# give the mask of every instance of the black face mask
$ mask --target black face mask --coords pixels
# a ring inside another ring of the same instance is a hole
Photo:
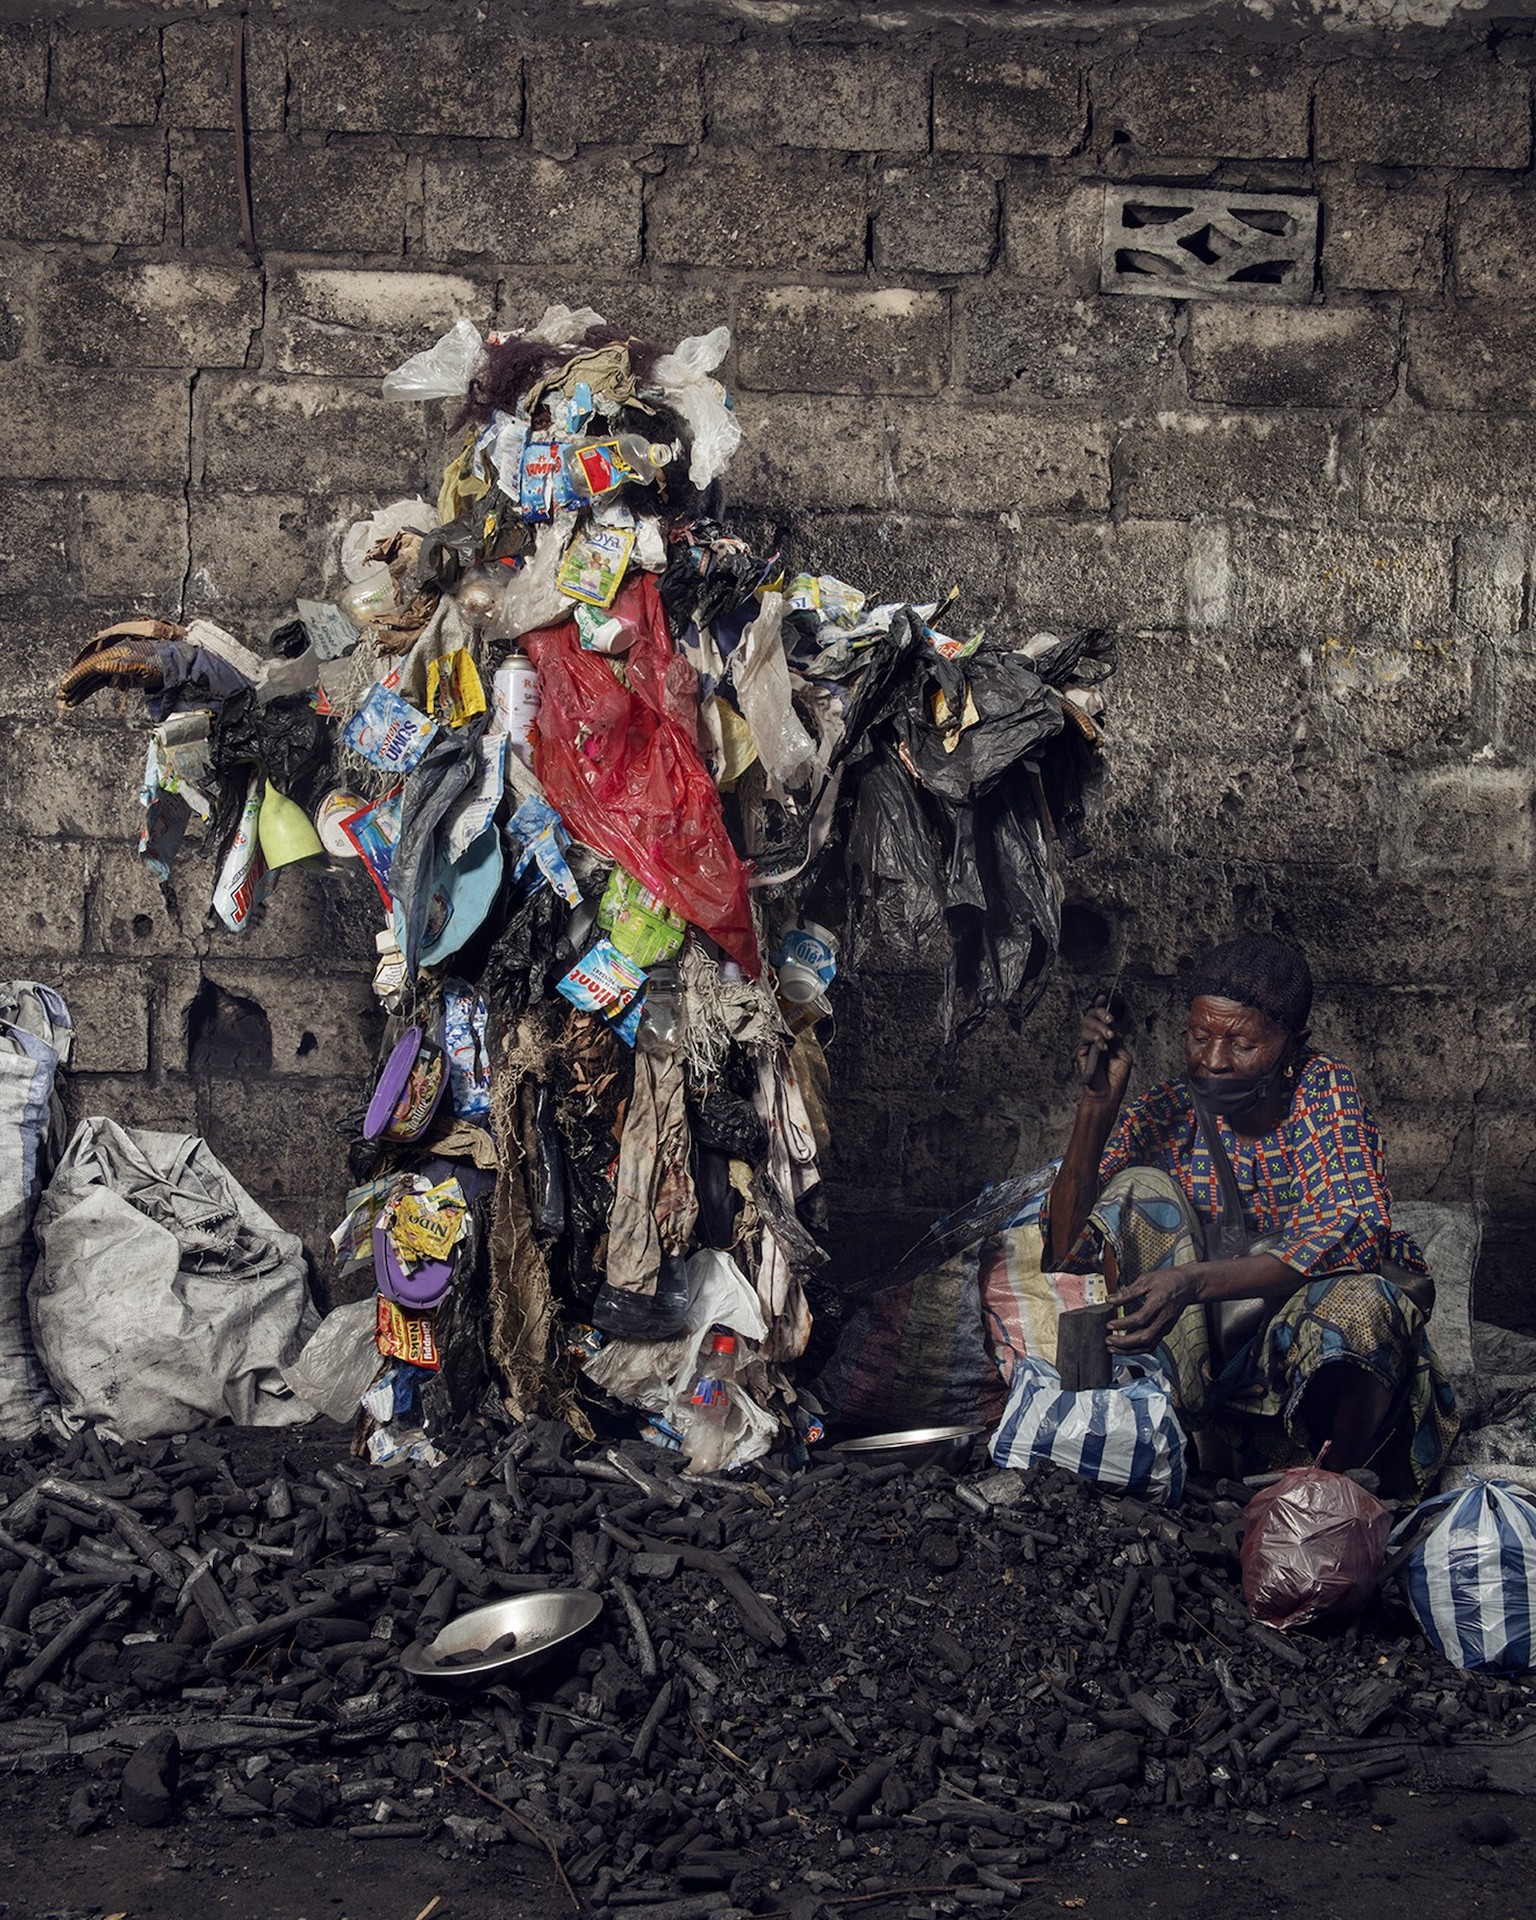
[[[1279,1068],[1274,1068],[1267,1073],[1255,1076],[1186,1074],[1188,1083],[1199,1100],[1215,1112],[1230,1119],[1238,1119],[1249,1115],[1262,1106],[1269,1096],[1278,1076]]]

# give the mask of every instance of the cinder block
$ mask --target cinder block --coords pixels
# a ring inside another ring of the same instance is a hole
[[[50,57],[49,104],[52,114],[81,125],[138,126],[155,124],[159,111],[162,88],[160,37],[154,28],[91,30],[65,29],[57,34]]]
[[[106,955],[115,961],[153,966],[164,975],[169,962],[178,963],[170,972],[195,968],[205,891],[188,882],[186,851],[176,863],[167,895],[138,853],[136,833],[116,843],[101,841],[83,851],[88,864],[89,903],[85,944],[87,953]]]
[[[7,595],[64,593],[70,588],[69,553],[75,518],[73,497],[63,487],[0,485],[0,524],[5,530],[6,557],[2,580]]]
[[[0,263],[0,360],[13,360],[25,350],[31,312],[35,303],[35,291],[39,274],[36,262],[23,259],[10,259]]]
[[[965,385],[976,392],[1001,392],[1043,399],[1182,397],[1174,345],[1174,311],[1170,303],[1099,298],[1059,299],[991,287],[966,298],[961,307],[959,339]]]
[[[1528,78],[1522,70],[1477,55],[1430,64],[1356,59],[1334,63],[1319,71],[1315,92],[1315,151],[1317,159],[1368,162],[1386,166],[1512,168],[1526,167],[1531,156]]]
[[[351,269],[293,269],[273,275],[269,290],[273,316],[268,323],[266,360],[281,371],[358,376],[382,375],[437,339],[462,314],[486,330],[494,303],[494,282],[458,275]]]
[[[458,255],[497,257],[529,263],[574,264],[600,260],[608,271],[640,260],[642,176],[620,160],[582,160],[563,165],[544,158],[508,157],[485,159],[446,155],[426,159],[424,241],[427,254],[442,257]]]
[[[1035,519],[1020,520],[1014,550],[1021,633],[1037,628],[1053,631],[1089,626],[1145,630],[1183,625],[1190,540],[1189,527],[1181,522]]]
[[[1461,201],[1453,215],[1453,250],[1455,291],[1462,296],[1479,296],[1515,302],[1536,300],[1536,194],[1529,189],[1479,182]]]
[[[1321,736],[1333,753],[1363,752],[1367,759],[1383,754],[1422,759],[1431,741],[1439,753],[1464,751],[1472,740],[1474,699],[1474,653],[1471,641],[1401,635],[1385,629],[1358,635],[1327,635],[1316,657],[1317,682],[1340,724]]]
[[[372,141],[348,139],[325,145],[310,145],[259,135],[252,141],[251,174],[253,217],[257,240],[263,250],[388,255],[403,252],[408,156]],[[188,141],[177,155],[183,202],[184,243],[188,248],[237,250],[241,243],[240,217],[227,141],[208,135]]]
[[[52,362],[96,366],[149,367],[242,367],[262,320],[262,280],[256,267],[190,266],[166,261],[107,267],[89,260],[58,258],[43,281],[39,299],[39,329],[42,354]]]
[[[181,483],[186,469],[188,378],[167,373],[138,373],[128,377],[93,371],[27,366],[11,361],[0,365],[0,415],[7,427],[0,445],[0,470],[17,478],[55,479],[74,476],[100,482]]]
[[[1191,399],[1257,406],[1312,407],[1380,406],[1390,400],[1397,386],[1398,329],[1395,314],[1367,307],[1295,307],[1194,302],[1190,306],[1187,356]]]
[[[239,375],[211,375],[199,384],[196,399],[196,435],[200,453],[198,483],[234,489],[278,490],[299,482],[320,489],[418,487],[437,451],[438,423],[427,417],[427,409],[390,404],[380,399],[376,385],[303,377],[276,379]]]
[[[1459,874],[1492,874],[1513,878],[1529,874],[1533,851],[1533,782],[1530,767],[1504,767],[1470,761],[1461,765],[1427,769],[1399,779],[1396,806],[1386,825],[1381,853],[1382,868],[1410,874],[1438,867]]]
[[[234,122],[232,99],[232,41],[229,23],[168,22],[161,34],[164,73],[163,118],[170,125],[188,129],[232,129]],[[249,19],[245,26],[245,97],[247,126],[254,132],[276,132],[282,127],[287,78],[283,31]]]
[[[644,150],[659,145],[689,145],[704,135],[703,57],[696,47],[669,43],[642,35],[620,41],[609,32],[587,39],[539,37],[527,60],[528,117],[533,144],[538,151],[558,156],[596,145]]]
[[[268,1206],[324,1193],[327,1175],[335,1177],[338,1200],[347,1184],[339,1121],[358,1106],[360,1090],[354,1080],[331,1082],[290,1078],[217,1080],[207,1084],[200,1104],[209,1145],[252,1196]],[[338,1204],[321,1233],[342,1216]]]
[[[1142,52],[1112,68],[1095,89],[1095,139],[1131,145],[1136,155],[1253,159],[1304,159],[1308,156],[1311,71],[1293,58],[1251,53],[1220,53],[1204,48],[1184,54],[1159,55]]]
[[[1501,638],[1492,648],[1486,680],[1485,723],[1491,741],[1500,754],[1529,765],[1536,760],[1536,650],[1528,632]]]
[[[1076,152],[1086,131],[1086,95],[1082,76],[1072,55],[1049,53],[1033,60],[986,57],[957,58],[940,63],[933,82],[934,147],[941,152],[1055,156]]]
[[[1237,520],[1230,527],[1224,565],[1229,589],[1219,622],[1245,632],[1284,635],[1304,646],[1397,642],[1400,648],[1426,644],[1446,637],[1452,625],[1452,557],[1450,540],[1435,532],[1331,525],[1319,531],[1263,521]]]
[[[1367,517],[1398,521],[1428,520],[1477,527],[1500,522],[1520,522],[1536,517],[1536,448],[1526,420],[1518,416],[1405,413],[1367,422],[1361,505]]]
[[[794,261],[805,271],[862,272],[866,259],[870,183],[864,167],[817,160],[786,168],[711,160],[672,165],[651,184],[647,198],[646,249],[648,259],[662,265],[760,270],[763,261]]]
[[[1452,309],[1411,313],[1408,322],[1408,390],[1413,399],[1430,408],[1508,413],[1536,411],[1536,344],[1528,315],[1463,305]]]
[[[88,1117],[105,1115],[126,1128],[198,1136],[203,1132],[195,1088],[183,1078],[126,1073],[64,1075],[63,1092],[66,1113],[71,1131]]]
[[[1322,275],[1329,290],[1396,291],[1428,295],[1439,292],[1445,277],[1446,198],[1443,191],[1416,187],[1383,188],[1355,183],[1329,182],[1323,194]]]
[[[908,1201],[954,1209],[975,1198],[978,1187],[1005,1175],[1015,1162],[1021,1129],[1014,1109],[996,1102],[980,1107],[971,1099],[951,1097],[909,1121],[898,1148],[903,1197]],[[988,1032],[995,1045],[1002,1035]]]
[[[361,1098],[375,1065],[384,1018],[367,975],[326,973],[317,980],[311,963],[298,970],[269,967],[234,956],[210,953],[203,963],[203,975],[228,994],[255,1002],[264,1011],[271,1031],[273,1074],[306,1079],[355,1078]],[[288,883],[280,877],[278,892]]]
[[[1351,476],[1339,426],[1317,415],[1164,412],[1133,423],[1120,434],[1115,457],[1131,512],[1142,518],[1186,518],[1199,514],[1252,513],[1313,522],[1331,519],[1350,492]]]
[[[289,41],[290,122],[303,131],[423,135],[517,139],[523,120],[522,54],[517,41],[504,30],[477,30],[466,23],[455,31],[432,32],[404,24],[379,31],[361,27],[309,26]]]
[[[1528,535],[1523,530],[1495,528],[1465,532],[1455,540],[1455,619],[1460,626],[1488,636],[1512,636],[1525,626],[1526,588],[1531,559]]]
[[[873,229],[874,265],[885,272],[920,272],[940,274],[985,273],[992,265],[998,246],[998,182],[988,173],[952,165],[887,168],[880,174],[880,196]]]
[[[1019,630],[1014,559],[1020,538],[1004,517],[993,514],[937,517],[888,512],[838,512],[819,510],[760,516],[748,509],[732,514],[732,521],[758,550],[781,550],[794,571],[829,573],[873,594],[877,600],[897,599],[917,603],[944,599],[954,586],[960,588],[960,602],[943,616],[950,630],[968,634],[984,623],[990,633],[1013,634]]]
[[[857,152],[927,151],[930,89],[925,66],[906,57],[872,58],[866,50],[784,45],[761,49],[733,47],[709,54],[706,72],[711,140],[749,152],[777,146]]]
[[[0,683],[0,716],[23,723],[15,738],[22,757],[30,761],[43,716],[51,716],[60,675],[89,635],[118,617],[116,607],[86,606],[79,599],[78,574],[73,562],[67,585],[0,602],[7,631],[26,635],[26,645],[13,648]],[[78,503],[71,497],[61,527],[73,549],[79,534]],[[8,743],[0,751],[12,751]]]
[[[11,733],[0,756],[0,813],[10,830],[23,835],[136,841],[143,816],[138,797],[144,762],[142,702],[136,698],[137,710],[124,725],[108,726],[100,718],[83,725],[33,721],[29,728]],[[106,694],[97,696],[102,716],[110,712]]]
[[[9,118],[38,118],[44,113],[48,70],[48,29],[46,24],[0,23],[0,113]]]
[[[1014,169],[1005,183],[1004,220],[1005,261],[1009,275],[1021,284],[1046,290],[1097,292],[1099,280],[1105,189],[1094,182],[1064,188],[1059,179],[1037,170]]]
[[[51,129],[13,128],[7,135],[7,164],[0,172],[0,236],[10,240],[56,243],[64,239],[96,244],[153,245],[165,236],[166,152],[161,135],[129,132],[99,134]]]
[[[1531,1134],[1528,1098],[1508,1109],[1479,1108],[1476,1117],[1475,1153],[1477,1164],[1479,1202],[1492,1213],[1518,1216],[1523,1228],[1536,1210],[1536,1143]],[[1529,1307],[1522,1300],[1528,1324]],[[1465,1197],[1467,1189],[1463,1183],[1460,1197]]]
[[[87,850],[80,845],[22,838],[8,832],[0,842],[0,868],[5,882],[8,962],[11,972],[41,965],[45,959],[82,954],[86,934]]]
[[[209,961],[242,965],[270,960],[297,962],[304,968],[312,967],[315,954],[325,954],[328,974],[361,976],[363,987],[369,985],[378,958],[373,939],[384,923],[381,900],[358,860],[331,867],[285,873],[251,928],[237,937],[216,922],[210,923]],[[348,1005],[363,1005],[352,987],[348,988]],[[374,1020],[376,1011],[370,1002],[367,1018]]]
[[[779,391],[789,388],[815,392],[933,394],[942,386],[948,354],[947,296],[899,288],[853,293],[798,287],[766,288],[746,303],[737,346],[739,380],[743,386]]]
[[[105,601],[119,596],[128,601],[170,609],[177,603],[188,560],[188,514],[184,494],[90,489],[84,491],[79,565],[88,595]]]
[[[141,1074],[149,1068],[150,988],[147,972],[138,964],[115,965],[99,962],[60,965],[53,980],[70,1008],[76,1037],[70,1067],[71,1074]]]
[[[333,503],[304,495],[263,491],[250,493],[200,487],[193,490],[190,502],[191,569],[189,576],[189,613],[251,608],[285,603],[321,584],[329,528],[336,510]]]

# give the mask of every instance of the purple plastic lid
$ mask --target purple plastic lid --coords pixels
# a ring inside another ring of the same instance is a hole
[[[424,1042],[424,1030],[414,1025],[402,1035],[382,1070],[365,1117],[364,1137],[373,1141],[383,1135],[392,1140],[408,1143],[418,1139],[430,1124],[447,1089],[449,1077],[446,1058],[435,1042]],[[420,1074],[415,1071],[423,1052],[428,1056]]]
[[[382,1222],[374,1222],[372,1237],[376,1283],[379,1292],[403,1308],[420,1311],[434,1307],[442,1301],[453,1283],[454,1262],[426,1261],[409,1271],[403,1267]]]

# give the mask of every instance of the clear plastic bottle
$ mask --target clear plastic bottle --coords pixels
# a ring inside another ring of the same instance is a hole
[[[654,481],[672,459],[672,447],[663,443],[652,443],[637,435],[626,434],[604,439],[590,439],[565,444],[560,451],[572,492],[581,500],[599,499],[634,481],[644,485]]]
[[[687,1472],[697,1475],[717,1471],[727,1460],[733,1444],[726,1430],[731,1405],[729,1383],[735,1372],[736,1339],[732,1333],[717,1330],[712,1334],[709,1349],[690,1390],[686,1440],[688,1459]]]
[[[645,997],[640,1027],[637,1037],[637,1047],[648,1053],[669,1053],[675,1050],[681,1037],[681,980],[676,966],[669,962],[659,962],[647,971]]]

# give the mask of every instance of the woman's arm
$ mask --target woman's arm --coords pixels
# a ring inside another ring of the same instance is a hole
[[[1099,1048],[1098,1063],[1082,1087],[1070,1137],[1048,1197],[1045,1266],[1058,1269],[1074,1247],[1098,1195],[1100,1162],[1119,1113],[1134,1062],[1105,1007],[1093,1007],[1083,1016],[1076,1058],[1080,1081],[1086,1073],[1093,1048]]]
[[[1233,1259],[1197,1262],[1152,1271],[1126,1287],[1114,1297],[1124,1314],[1111,1323],[1106,1337],[1112,1352],[1142,1352],[1156,1346],[1182,1311],[1190,1305],[1256,1297],[1281,1302],[1306,1284],[1306,1277],[1271,1253],[1257,1253]]]

